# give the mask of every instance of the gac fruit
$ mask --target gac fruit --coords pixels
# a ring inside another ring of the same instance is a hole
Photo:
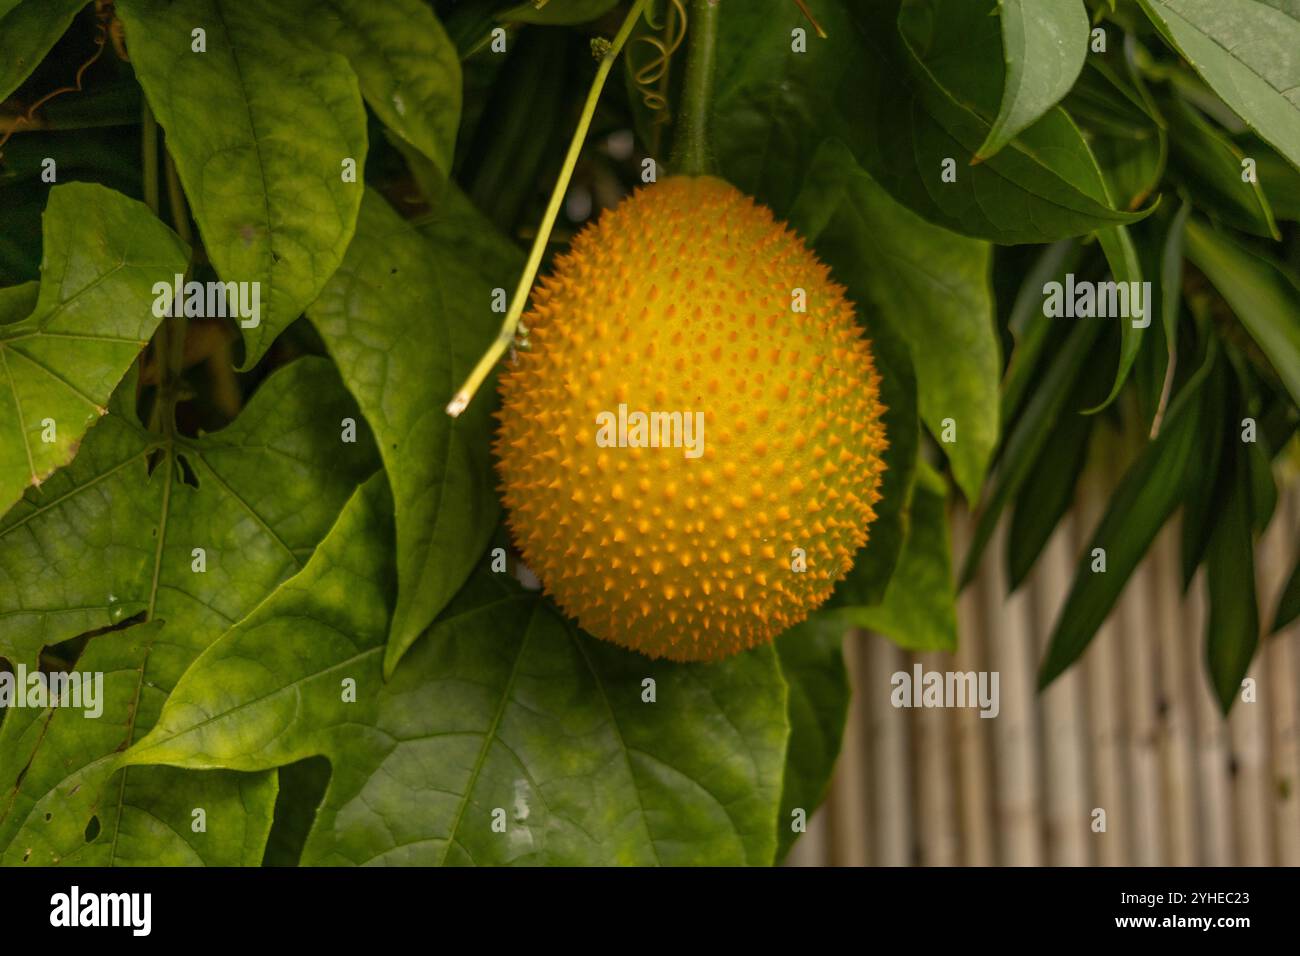
[[[501,374],[500,426],[496,446],[510,530],[525,562],[560,608],[593,635],[648,655],[680,661],[715,660],[771,640],[821,605],[850,568],[874,518],[886,444],[876,369],[845,292],[791,229],[733,186],[713,177],[677,177],[643,188],[583,230],[535,289],[524,322],[529,342]]]

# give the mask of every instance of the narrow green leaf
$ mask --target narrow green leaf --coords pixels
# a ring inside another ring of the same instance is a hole
[[[982,161],[993,156],[1023,130],[1039,119],[1068,93],[1082,69],[1087,54],[1089,34],[1087,11],[1080,0],[998,0],[1006,70],[1001,105],[987,137],[975,154]]]
[[[246,369],[256,363],[274,340],[318,294],[341,261],[353,233],[363,191],[362,178],[367,148],[365,111],[355,74],[341,55],[323,51],[296,29],[287,28],[272,5],[221,0],[120,0],[115,7],[125,26],[132,64],[152,110],[160,122],[210,259],[223,280],[260,283],[258,324],[243,327]],[[193,52],[192,30],[205,30],[206,52]],[[355,160],[356,181],[344,182],[345,161]]]
[[[120,752],[150,728],[179,676],[208,645],[304,564],[358,481],[378,465],[373,444],[362,428],[355,444],[341,441],[341,421],[359,415],[329,361],[315,357],[298,360],[268,377],[232,425],[198,439],[166,440],[141,428],[134,418],[135,382],[128,379],[113,398],[113,411],[90,433],[76,462],[53,477],[40,496],[33,490],[0,524],[0,655],[33,667],[40,649],[97,628],[128,624],[141,613],[147,621],[89,638],[75,670],[105,675],[98,719],[68,707],[14,710],[0,727],[0,776],[10,788],[0,805],[0,859],[3,863],[113,865],[128,863],[254,865],[260,862],[276,794],[273,775],[197,774],[152,768],[118,772]],[[206,832],[193,831],[192,809],[206,809]],[[84,834],[93,817],[99,823],[99,838],[88,844]]]
[[[396,501],[398,597],[384,673],[391,675],[399,659],[465,581],[494,528],[498,512],[494,474],[488,446],[494,390],[490,381],[461,416],[453,419],[442,409],[492,339],[499,316],[492,311],[492,289],[514,287],[519,257],[508,255],[509,245],[498,244],[499,257],[486,262],[474,233],[492,228],[469,213],[440,220],[438,241],[430,243],[373,192],[367,193],[357,227],[357,237],[338,271],[308,312],[376,435]]]
[[[780,813],[777,820],[778,844],[776,862],[783,860],[802,831],[793,828],[800,817],[805,823],[825,798],[840,749],[851,692],[843,651],[846,627],[836,616],[818,613],[778,637],[775,644],[783,676],[788,688],[788,709],[790,729]]]
[[[44,255],[39,295],[28,317],[0,324],[0,514],[18,500],[29,485],[39,487],[54,471],[72,461],[83,437],[105,412],[109,396],[149,339],[161,318],[154,314],[153,283],[184,271],[188,256],[183,244],[140,203],[100,186],[72,182],[52,188],[44,219]],[[20,303],[30,299],[31,284],[5,293],[3,310],[11,319]]]
[[[126,755],[130,764],[163,763],[194,768],[266,769],[318,754],[329,758],[334,772],[301,858],[304,865],[387,864],[767,864],[773,860],[787,737],[786,693],[774,649],[768,647],[708,666],[657,663],[583,635],[539,597],[482,568],[387,683],[382,674],[392,562],[391,509],[384,477],[376,476],[353,499],[305,569],[217,642],[180,681],[153,732]],[[347,700],[347,681],[355,682],[355,702]],[[644,701],[650,679],[656,701]]]
[[[6,4],[0,6],[0,101],[6,100],[33,71],[68,28],[78,11],[87,5],[90,0],[9,0]]]
[[[1155,26],[1235,112],[1300,169],[1300,56],[1300,3],[1295,0],[1138,0]]]
[[[1209,609],[1206,625],[1206,650],[1208,670],[1215,695],[1224,713],[1228,713],[1237,696],[1259,640],[1259,613],[1257,605],[1252,528],[1250,477],[1247,455],[1239,442],[1231,453],[1231,480],[1224,483],[1224,494],[1217,503],[1218,512],[1206,554],[1206,585]]]
[[[1294,281],[1276,265],[1257,256],[1226,235],[1192,219],[1186,226],[1187,255],[1214,285],[1271,363],[1294,400],[1300,404],[1300,290]]]
[[[1146,330],[1153,318],[1154,298],[1144,296],[1144,314],[1139,318],[1132,295],[1124,295],[1119,301],[1129,300],[1128,310],[1121,310],[1121,316],[1112,319],[1120,322],[1121,338],[1119,360],[1112,387],[1103,402],[1086,413],[1093,414],[1102,410],[1115,400],[1127,379],[1144,341]],[[1129,231],[1123,225],[1099,231],[1097,235],[1109,265],[1112,281],[1128,292],[1144,288],[1141,264]]]
[[[1073,586],[1057,618],[1039,674],[1039,687],[1046,687],[1081,655],[1114,605],[1128,579],[1165,522],[1183,498],[1190,478],[1199,468],[1199,455],[1205,428],[1203,385],[1214,367],[1213,348],[1208,359],[1184,386],[1170,407],[1163,430],[1144,448],[1111,497],[1109,507],[1082,554]],[[1095,549],[1105,551],[1105,571],[1092,571]]]
[[[325,49],[344,55],[357,75],[364,98],[382,122],[432,161],[445,177],[450,171],[461,110],[461,72],[459,55],[432,9],[420,0],[323,0],[279,0],[277,6],[286,19],[286,29],[300,30]]]

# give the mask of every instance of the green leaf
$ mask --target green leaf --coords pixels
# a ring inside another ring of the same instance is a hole
[[[941,445],[968,500],[976,500],[998,435],[998,402],[1001,356],[993,319],[993,299],[989,275],[991,254],[989,244],[961,237],[928,223],[898,203],[855,163],[841,143],[824,143],[809,171],[809,184],[841,183],[843,188],[832,219],[816,236],[817,251],[830,250],[832,267],[842,262],[847,268],[834,274],[839,281],[855,283],[864,290],[868,315],[881,311],[909,343],[918,381],[921,417],[935,436],[943,434],[947,418],[956,424],[956,441]]]
[[[6,100],[33,71],[68,28],[78,11],[87,5],[90,0],[9,0],[0,7],[0,101]]]
[[[297,28],[286,25],[271,5],[220,0],[119,0],[116,9],[124,24],[133,67],[153,111],[162,127],[209,257],[223,280],[261,283],[258,325],[244,328],[245,369],[256,363],[274,340],[318,294],[341,261],[353,233],[364,187],[360,181],[367,150],[365,111],[356,77],[343,56],[321,50]],[[191,30],[206,30],[206,52],[192,52]],[[358,182],[343,182],[343,162],[355,159]]]
[[[994,155],[1022,131],[1040,118],[1069,92],[1082,69],[1088,51],[1089,27],[1087,11],[1079,0],[998,0],[1006,72],[1000,109],[988,135],[976,154],[983,161]]]
[[[329,758],[334,772],[303,852],[302,864],[754,864],[772,862],[787,736],[786,695],[775,652],[770,646],[709,666],[656,663],[583,635],[535,594],[481,569],[386,684],[382,672],[392,568],[391,509],[382,475],[359,491],[304,571],[215,643],[182,679],[154,731],[126,756],[130,764],[165,763],[194,768],[266,769],[318,754]],[[642,702],[646,678],[654,681],[655,703]],[[344,701],[344,680],[355,680],[355,702]],[[505,833],[493,832],[494,815],[505,824]]]
[[[1143,343],[1145,330],[1153,318],[1154,296],[1145,298],[1145,315],[1138,319],[1130,297],[1129,308],[1130,316],[1120,316],[1121,343],[1118,364],[1111,390],[1102,403],[1087,412],[1094,415],[1115,400],[1126,381]],[[1143,276],[1138,254],[1128,230],[1122,226],[1100,230],[1097,235],[1109,265],[1112,281],[1130,289],[1142,288]],[[1144,325],[1136,325],[1140,320]]]
[[[862,162],[895,197],[932,221],[957,231],[1003,243],[1052,241],[1111,225],[1137,221],[1143,215],[1121,212],[1111,207],[1094,157],[1080,131],[1065,111],[1054,107],[986,163],[965,166],[987,138],[1002,84],[1002,70],[989,68],[1001,58],[992,51],[1000,45],[997,22],[983,14],[979,6],[955,0],[907,0],[897,16],[902,47],[892,56],[892,73],[910,79],[906,89],[890,89],[884,79],[860,92],[858,110],[874,109],[876,135],[867,143],[860,134],[850,141]],[[858,23],[873,37],[888,38],[883,13],[895,4],[887,3],[859,9]],[[941,162],[957,160],[956,183],[940,180]],[[881,63],[889,62],[878,38]]]
[[[0,862],[40,864],[255,864],[260,862],[275,797],[274,777],[135,768],[118,775],[120,752],[150,728],[177,679],[201,651],[303,565],[359,480],[377,467],[373,446],[364,432],[356,444],[340,442],[340,421],[358,414],[332,366],[322,358],[304,358],[270,375],[232,425],[199,439],[164,439],[141,428],[134,418],[135,381],[127,381],[114,397],[113,411],[89,435],[77,460],[50,480],[41,496],[32,491],[0,524],[0,655],[32,667],[41,648],[108,625],[120,628],[91,637],[74,665],[78,672],[103,673],[102,716],[93,720],[70,708],[11,710],[0,730],[0,777],[9,789],[0,805]],[[193,833],[191,810],[205,807],[207,831]],[[100,835],[88,844],[85,835],[93,817]],[[196,548],[203,548],[204,571],[196,571]]]
[[[1266,140],[1276,147],[1295,166],[1300,169],[1300,57],[1300,3],[1295,0],[1138,0],[1156,27],[1237,114]]]
[[[846,143],[862,167],[898,201],[929,221],[965,235],[1007,243],[1051,241],[1142,217],[1112,209],[1087,180],[1093,160],[1078,130],[1062,110],[1055,108],[985,164],[966,165],[988,134],[1003,86],[998,23],[981,4],[945,3],[944,18],[960,21],[957,29],[944,31],[954,55],[948,60],[967,67],[958,80],[976,78],[987,114],[975,109],[925,63],[898,37],[899,0],[847,5],[824,5],[816,11],[830,38],[810,39],[806,53],[791,52],[790,30],[807,23],[790,0],[748,0],[720,17],[714,120],[715,151],[724,177],[785,215],[805,179],[817,148],[829,137]],[[957,182],[941,181],[942,162],[956,161]],[[1000,67],[989,70],[990,54]]]
[[[492,229],[463,205],[463,214],[440,220],[436,242],[428,242],[373,192],[367,193],[358,222],[357,235],[341,267],[308,312],[375,433],[396,501],[398,597],[384,673],[391,675],[402,655],[464,583],[496,524],[498,505],[488,444],[495,389],[489,380],[461,417],[448,417],[443,408],[493,338],[499,316],[491,310],[493,287],[513,288],[519,257],[497,242],[498,256],[486,262],[476,232]]]
[[[461,110],[461,72],[459,56],[447,33],[428,5],[418,0],[324,0],[281,0],[279,6],[292,25],[290,29],[302,30],[323,48],[345,56],[357,75],[363,97],[383,123],[416,148],[445,175],[450,171]]]
[[[1172,97],[1165,102],[1163,111],[1169,123],[1174,164],[1186,180],[1189,191],[1196,199],[1198,207],[1212,213],[1229,225],[1266,238],[1281,239],[1270,204],[1260,183],[1243,181],[1244,151],[1221,131],[1211,125],[1195,109],[1180,98]]]
[[[1206,650],[1208,670],[1216,697],[1224,713],[1228,713],[1238,694],[1259,640],[1259,614],[1257,604],[1253,546],[1250,481],[1248,458],[1239,442],[1231,454],[1231,480],[1224,483],[1224,494],[1216,504],[1217,515],[1206,553],[1206,585],[1209,608],[1206,624]]]
[[[606,13],[618,4],[619,0],[528,0],[499,13],[497,17],[500,21],[552,25],[568,25],[588,22]]]
[[[791,225],[813,245],[818,256],[829,265],[836,280],[844,283],[871,345],[873,361],[880,376],[879,390],[888,445],[882,456],[886,467],[867,544],[856,555],[848,575],[837,584],[825,607],[879,604],[897,563],[906,534],[906,508],[911,496],[920,441],[916,375],[908,344],[889,311],[878,307],[874,301],[872,273],[859,254],[858,224],[852,216],[838,214],[846,186],[844,177],[828,166],[825,177],[808,179],[791,212]]]
[[[1300,288],[1279,266],[1257,256],[1226,235],[1192,219],[1186,227],[1187,255],[1215,286],[1273,366],[1293,399],[1300,404],[1300,305]]]
[[[72,461],[87,430],[103,416],[110,394],[148,341],[160,319],[154,312],[153,283],[184,271],[188,256],[182,243],[141,204],[100,186],[72,182],[52,189],[44,218],[44,257],[39,295],[28,317],[0,325],[0,514],[19,499],[28,486],[40,486],[54,471]],[[21,303],[30,300],[30,284],[6,292],[2,310],[12,319]]]
[[[780,813],[777,820],[778,846],[776,862],[783,860],[801,832],[793,829],[796,811],[802,811],[805,824],[825,798],[841,745],[851,691],[843,650],[846,627],[836,616],[818,613],[778,637],[775,643],[782,673],[788,688],[788,709],[790,729]]]
[[[1299,559],[1280,597],[1271,631],[1275,633],[1281,630],[1300,617],[1300,561]]]
[[[839,619],[854,626],[874,630],[888,637],[901,647],[911,650],[955,650],[957,641],[954,586],[952,577],[951,554],[946,513],[947,487],[943,478],[923,461],[919,467],[910,507],[909,531],[898,566],[880,605],[873,607],[849,607],[839,611]]]
[[[1073,586],[1057,618],[1039,674],[1039,687],[1046,687],[1082,654],[1114,605],[1128,579],[1165,522],[1184,497],[1190,478],[1200,469],[1199,457],[1210,403],[1202,392],[1214,366],[1214,349],[1172,403],[1160,434],[1149,443],[1121,480],[1102,519],[1081,557]],[[1105,549],[1105,572],[1092,570],[1095,548]]]

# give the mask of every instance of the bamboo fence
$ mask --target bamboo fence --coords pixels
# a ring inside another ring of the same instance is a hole
[[[1256,702],[1237,701],[1228,720],[1222,718],[1205,678],[1203,582],[1198,578],[1184,595],[1180,579],[1177,521],[1166,527],[1080,662],[1040,695],[1034,677],[1052,624],[1069,588],[1077,559],[1106,502],[1085,490],[1026,581],[1012,596],[1006,593],[1001,531],[989,549],[978,576],[958,599],[959,647],[956,653],[908,654],[881,637],[856,631],[847,637],[845,650],[854,692],[841,755],[827,800],[789,856],[788,865],[1300,865],[1300,623],[1263,641],[1248,674],[1257,682]],[[917,663],[929,670],[1000,671],[1000,714],[984,720],[975,708],[893,708],[890,676]],[[1278,595],[1295,562],[1300,533],[1300,488],[1293,487],[1279,499],[1278,510],[1255,552],[1264,623],[1271,623]],[[960,513],[955,519],[953,551],[960,559],[970,532],[970,520]],[[1105,810],[1105,832],[1093,830],[1096,809]]]

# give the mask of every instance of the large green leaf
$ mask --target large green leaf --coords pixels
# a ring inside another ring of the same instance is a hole
[[[297,361],[268,378],[232,425],[198,439],[163,440],[134,421],[134,381],[127,381],[114,398],[113,412],[90,433],[76,462],[53,477],[40,496],[33,491],[0,522],[0,656],[32,666],[41,647],[144,615],[144,623],[90,637],[75,666],[78,671],[104,674],[102,717],[90,720],[71,708],[13,710],[0,729],[0,779],[6,784],[0,808],[0,858],[3,862],[109,864],[130,862],[237,864],[259,863],[275,795],[273,779],[137,768],[115,775],[121,750],[149,729],[180,675],[205,647],[303,565],[358,481],[377,466],[373,444],[363,430],[357,443],[341,442],[341,421],[359,415],[331,365],[320,357]],[[191,814],[196,807],[206,810],[207,832],[193,832]],[[87,843],[87,826],[97,817],[100,836]],[[204,571],[196,571],[195,548],[203,549]]]
[[[947,485],[931,465],[921,462],[910,506],[909,532],[895,573],[880,604],[873,607],[847,607],[837,612],[840,621],[881,633],[908,650],[955,650],[957,640],[954,587],[947,519]]]
[[[1187,222],[1186,245],[1188,258],[1209,278],[1274,367],[1293,399],[1300,404],[1300,288],[1279,266],[1257,256],[1226,235],[1193,219]]]
[[[420,0],[324,0],[278,0],[292,29],[300,29],[323,47],[346,56],[358,78],[362,95],[383,123],[415,147],[445,174],[450,170],[461,109],[461,71],[458,53],[433,11]]]
[[[147,342],[161,318],[153,312],[153,284],[185,269],[187,254],[183,244],[141,204],[103,187],[73,182],[52,189],[44,218],[44,257],[39,294],[27,318],[0,323],[0,514],[19,499],[28,486],[40,486],[55,470],[72,460],[85,433],[104,413],[110,394]],[[22,303],[30,300],[30,284],[5,293],[3,310],[13,319]]]
[[[1055,623],[1039,676],[1039,687],[1046,687],[1081,655],[1113,607],[1130,576],[1167,519],[1183,499],[1190,480],[1198,470],[1201,444],[1207,423],[1218,406],[1203,394],[1206,381],[1213,377],[1214,349],[1173,401],[1160,434],[1145,447],[1111,496],[1109,506],[1080,558],[1075,580]],[[1105,550],[1105,570],[1092,571],[1095,549]]]
[[[116,8],[125,25],[132,63],[149,103],[161,124],[209,257],[224,281],[260,282],[260,324],[244,328],[245,368],[255,364],[274,340],[318,294],[341,261],[353,233],[363,191],[361,177],[367,149],[365,112],[356,76],[341,55],[324,51],[281,20],[274,5],[226,0],[119,0]],[[206,52],[192,52],[191,31],[206,30]],[[344,161],[356,160],[357,181],[344,182]]]
[[[427,241],[374,193],[366,194],[355,239],[343,264],[308,312],[374,430],[392,485],[396,511],[398,595],[385,671],[390,676],[400,658],[464,582],[496,523],[498,509],[488,442],[494,393],[489,381],[465,413],[453,420],[443,409],[493,337],[499,316],[491,310],[493,287],[513,288],[518,266],[509,246],[496,242],[494,255],[475,234],[492,228],[461,205],[462,214],[441,218],[434,242]]]
[[[783,677],[787,685],[790,732],[780,812],[777,822],[778,841],[777,862],[782,860],[802,831],[794,829],[797,820],[806,823],[825,797],[841,745],[851,692],[843,651],[846,628],[836,615],[817,614],[779,636],[775,643]]]
[[[78,11],[90,1],[88,0],[9,0],[0,6],[0,101],[5,101],[32,72],[67,29]]]
[[[1089,26],[1087,12],[1081,0],[998,0],[1006,72],[1000,109],[986,139],[976,153],[982,160],[994,155],[1024,129],[1040,118],[1069,92],[1081,70],[1088,52]]]
[[[880,376],[879,390],[888,445],[882,456],[886,466],[867,544],[856,554],[849,574],[837,584],[827,607],[873,605],[883,599],[885,589],[894,571],[906,534],[906,509],[911,496],[921,435],[917,398],[917,381],[909,344],[896,323],[910,321],[910,317],[896,316],[875,304],[871,269],[860,256],[859,221],[852,215],[839,214],[846,186],[843,170],[827,166],[825,179],[809,178],[791,210],[791,225],[815,248],[817,255],[831,267],[833,276],[845,285],[871,346],[873,361]]]
[[[751,0],[728,8],[720,19],[714,122],[715,151],[725,177],[785,215],[803,183],[818,147],[826,138],[838,138],[848,145],[859,162],[894,198],[928,220],[963,234],[1004,242],[1046,242],[1141,217],[1112,209],[1085,178],[1095,164],[1079,131],[1061,109],[1052,109],[985,164],[967,165],[987,135],[1003,88],[998,22],[979,4],[945,2],[942,18],[959,21],[956,31],[944,27],[944,39],[955,55],[936,66],[966,65],[960,77],[938,70],[901,39],[896,25],[900,0],[820,7],[816,12],[830,38],[809,40],[806,53],[791,52],[791,29],[808,24],[789,0]],[[965,100],[966,90],[955,92],[952,83],[972,79],[978,86],[979,110]],[[942,163],[949,158],[956,163],[957,182],[941,181]]]
[[[772,647],[707,666],[656,663],[581,634],[544,601],[483,566],[386,684],[382,674],[392,573],[391,508],[384,479],[379,475],[359,491],[304,571],[212,646],[182,679],[153,731],[126,756],[130,763],[165,763],[194,768],[266,769],[318,754],[330,759],[333,775],[303,852],[303,864],[739,864],[772,862],[787,735],[786,692]],[[645,680],[654,681],[654,702],[646,702]],[[349,680],[355,684],[355,702],[346,700]]]
[[[1138,0],[1152,21],[1233,110],[1300,169],[1300,0]]]
[[[955,424],[956,440],[941,445],[967,498],[976,500],[998,433],[998,402],[1001,362],[993,315],[993,300],[989,274],[991,254],[989,244],[959,236],[930,224],[897,202],[855,163],[843,145],[827,141],[811,165],[808,182],[826,188],[837,182],[840,188],[832,219],[818,231],[815,242],[819,253],[827,254],[839,280],[859,286],[865,293],[868,312],[879,310],[909,343],[917,375],[921,417],[936,437],[943,434],[947,418]]]

